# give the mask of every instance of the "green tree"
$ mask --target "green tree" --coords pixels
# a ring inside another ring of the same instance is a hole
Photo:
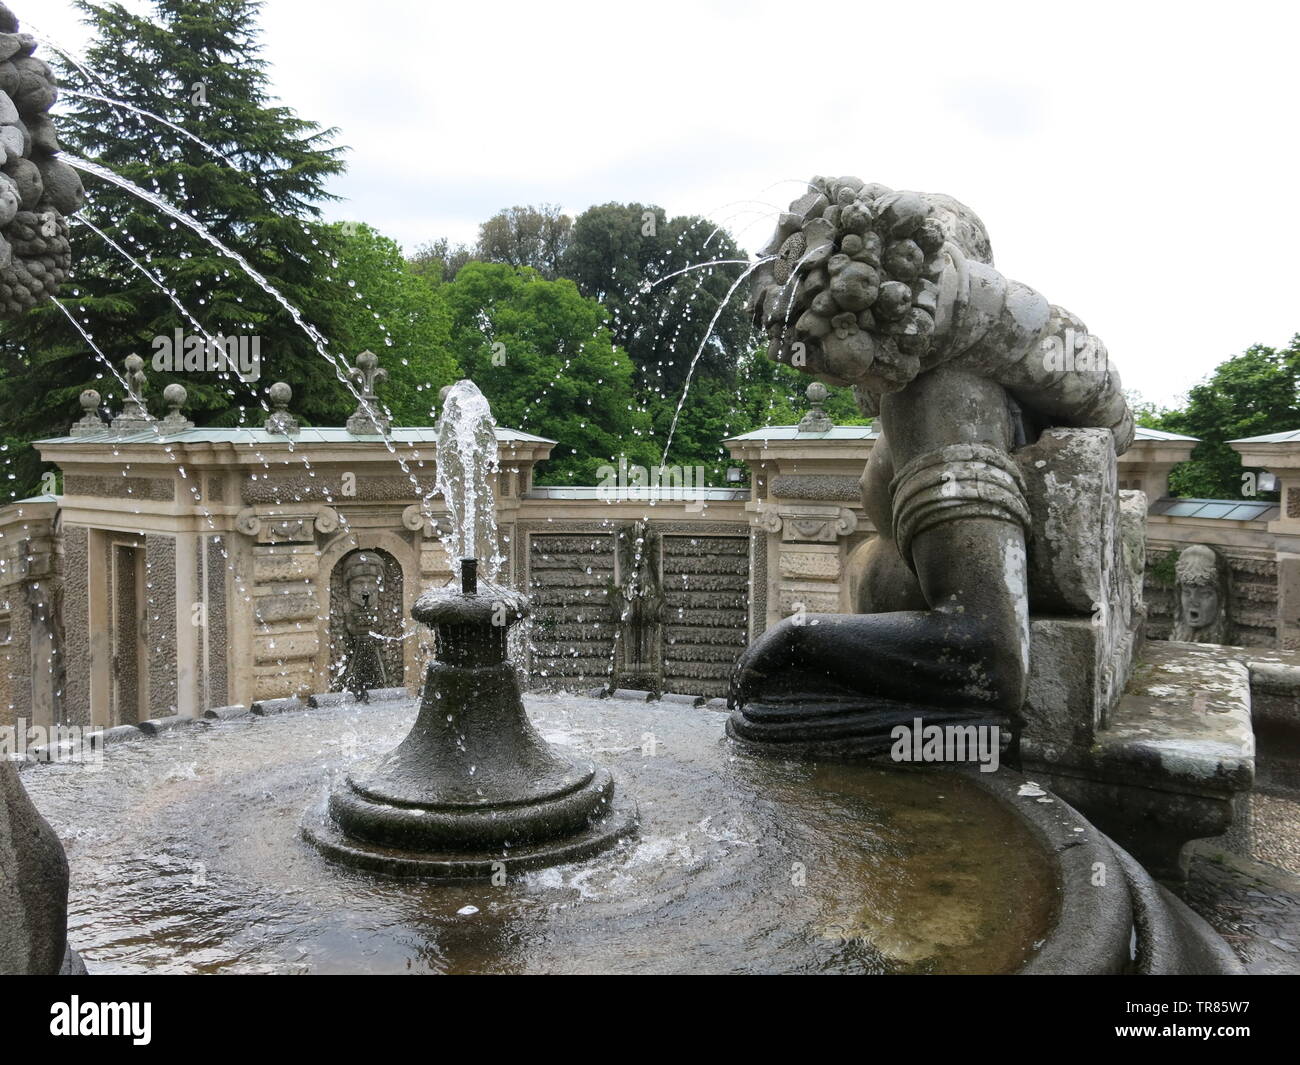
[[[1157,429],[1161,428],[1164,419],[1175,412],[1176,408],[1163,408],[1152,402],[1145,400],[1137,390],[1125,390],[1125,395],[1136,425],[1140,427]]]
[[[480,226],[477,257],[480,261],[532,267],[549,281],[559,276],[561,263],[568,246],[573,220],[554,206],[543,204],[540,208],[516,206],[499,211]]]
[[[1189,461],[1174,468],[1170,478],[1172,495],[1206,498],[1240,498],[1244,470],[1238,453],[1226,443],[1230,440],[1300,428],[1300,334],[1295,335],[1288,346],[1279,350],[1257,344],[1219,365],[1208,380],[1190,389],[1185,409],[1163,413],[1155,427],[1201,438]]]
[[[498,423],[559,441],[538,479],[553,483],[595,484],[598,467],[626,456],[629,463],[650,465],[658,458],[649,439],[649,420],[636,402],[632,387],[633,367],[626,354],[613,344],[602,306],[582,296],[570,280],[547,281],[531,268],[472,262],[458,271],[455,280],[434,290],[450,321],[450,342],[464,374],[474,381],[488,398]]]
[[[753,345],[753,330],[744,311],[744,292],[738,289],[724,305],[729,290],[745,268],[735,263],[685,271],[710,261],[746,259],[727,232],[705,218],[686,216],[669,218],[661,208],[639,204],[608,203],[588,209],[576,218],[559,273],[575,282],[584,295],[600,301],[610,313],[614,341],[626,349],[637,367],[639,384],[650,395],[675,406],[688,376],[730,377],[739,358]],[[716,313],[718,317],[711,332],[708,326]]]
[[[418,244],[405,261],[409,271],[434,285],[453,280],[460,269],[475,258],[476,253],[473,247],[463,244],[452,245],[446,237]]]
[[[93,36],[87,55],[88,77],[70,65],[59,73],[67,91],[58,129],[67,154],[92,160],[165,200],[205,225],[215,238],[240,254],[327,336],[332,334],[338,235],[317,221],[328,178],[344,169],[333,133],[273,102],[259,45],[256,0],[155,0],[150,14],[135,14],[119,4],[76,0]],[[295,388],[295,409],[309,421],[333,421],[350,410],[349,397],[288,313],[223,254],[164,212],[99,177],[87,176],[86,220],[119,246],[117,250],[88,226],[74,226],[74,282],[65,289],[64,302],[117,372],[128,353],[151,357],[153,337],[200,333],[190,315],[210,334],[259,336],[265,378],[288,380]],[[124,400],[119,383],[56,306],[47,306],[0,332],[0,421],[22,440],[63,431],[79,412],[75,397],[85,387],[96,387],[114,411]],[[262,418],[260,403],[246,383],[213,374],[149,373],[152,402],[170,380],[179,380],[189,391],[189,414],[198,424],[227,424]],[[161,116],[211,147],[97,99],[106,95]],[[16,473],[17,482],[34,481],[39,460],[29,451]]]
[[[380,399],[389,408],[394,425],[429,425],[435,415],[440,389],[462,376],[451,342],[451,319],[435,288],[406,268],[399,245],[365,225],[347,227],[348,233],[343,236],[334,283],[336,308],[332,314],[334,347],[354,354],[367,349],[376,353],[390,376],[380,391]]]
[[[678,415],[676,403],[661,402],[649,405],[658,446],[666,439],[675,416],[677,420],[666,464],[704,467],[709,485],[725,484],[725,470],[733,465],[723,440],[766,426],[785,426],[797,424],[810,407],[805,394],[812,378],[768,358],[763,347],[743,353],[731,375],[699,375],[693,382]],[[869,425],[870,419],[860,415],[849,389],[833,388],[823,407],[838,425]]]

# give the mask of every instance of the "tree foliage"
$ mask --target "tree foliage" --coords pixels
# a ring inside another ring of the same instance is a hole
[[[1241,456],[1226,443],[1231,440],[1300,428],[1300,333],[1282,350],[1257,344],[1222,363],[1207,380],[1190,389],[1185,408],[1162,413],[1154,427],[1198,437],[1201,441],[1193,452],[1191,460],[1174,468],[1169,479],[1172,495],[1205,498],[1238,498],[1243,491]]]
[[[220,242],[243,257],[327,336],[331,333],[330,309],[339,304],[330,265],[338,250],[336,234],[318,222],[320,205],[330,199],[324,183],[344,167],[334,134],[275,102],[257,38],[258,3],[250,0],[198,4],[190,0],[154,0],[152,13],[137,14],[120,5],[76,0],[92,33],[85,73],[71,64],[60,70],[66,104],[59,117],[59,134],[67,154],[96,162],[197,220]],[[75,272],[62,300],[102,355],[52,305],[28,315],[0,332],[0,421],[23,439],[62,432],[79,412],[75,398],[83,388],[96,387],[113,410],[125,399],[116,373],[131,352],[150,358],[153,339],[181,329],[188,334],[260,337],[264,374],[295,385],[295,408],[311,422],[335,419],[348,408],[346,394],[321,366],[315,347],[278,302],[243,274],[233,260],[157,207],[99,177],[87,176],[86,226],[74,226]],[[149,380],[154,399],[174,379],[189,391],[189,414],[198,424],[235,422],[262,414],[255,388],[228,375],[152,373]],[[95,96],[106,96],[160,116],[191,134],[184,136]],[[30,455],[16,480],[34,480],[36,456]]]
[[[450,315],[436,288],[405,268],[400,246],[365,225],[350,227],[342,239],[336,275],[346,281],[335,285],[337,305],[331,314],[334,348],[355,354],[368,349],[378,354],[389,376],[379,394],[395,425],[427,425],[434,417],[440,389],[463,376],[452,344]]]
[[[626,354],[613,344],[601,305],[582,296],[571,281],[548,281],[531,268],[474,262],[461,269],[454,280],[435,289],[450,322],[450,342],[464,372],[488,397],[498,423],[552,438],[558,442],[542,473],[549,483],[595,484],[598,466],[617,463],[621,454],[630,462],[648,464],[656,460],[649,438],[649,419],[636,402],[633,390],[633,368]]]
[[[499,211],[480,226],[477,256],[481,261],[531,267],[550,281],[561,275],[561,264],[568,247],[574,221],[551,204],[539,207],[515,206]]]
[[[627,350],[637,368],[640,386],[675,402],[687,380],[697,374],[729,377],[743,354],[753,346],[753,330],[744,311],[744,292],[736,291],[726,298],[744,268],[735,261],[746,258],[726,231],[707,219],[695,216],[668,217],[660,207],[636,203],[609,203],[588,209],[576,219],[560,273],[575,282],[583,294],[598,300],[609,310],[614,339]],[[721,260],[721,265],[702,265]]]

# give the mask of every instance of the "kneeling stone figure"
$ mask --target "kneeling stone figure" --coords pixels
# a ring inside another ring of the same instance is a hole
[[[1018,735],[1029,667],[1028,538],[1032,531],[1023,470],[1013,455],[1051,428],[1108,429],[1118,455],[1133,440],[1133,421],[1105,347],[1075,316],[995,269],[985,227],[971,210],[949,196],[898,191],[848,178],[816,178],[785,214],[758,270],[749,310],[770,339],[769,355],[830,384],[851,387],[862,411],[877,416],[881,432],[862,478],[863,504],[879,535],[852,555],[850,577],[856,613],[803,615],[785,619],[754,641],[734,668],[730,694],[732,735],[753,742],[873,752],[888,750],[892,727],[913,722],[999,725]]]

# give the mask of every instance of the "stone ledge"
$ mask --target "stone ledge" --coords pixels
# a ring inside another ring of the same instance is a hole
[[[203,713],[202,717],[206,720],[227,720],[249,714],[249,709],[240,703],[234,705],[210,708]]]
[[[278,698],[254,701],[250,708],[250,713],[256,716],[262,716],[304,709],[308,706],[307,702],[295,696]]]
[[[663,693],[655,701],[694,707],[699,707],[705,704],[706,700],[703,695],[693,695],[677,693]]]
[[[1023,750],[1025,767],[1046,777],[1053,788],[1142,861],[1156,876],[1181,879],[1187,868],[1183,853],[1187,841],[1220,835],[1232,825],[1235,796],[1252,788],[1255,768],[1249,672],[1233,648],[1168,642],[1146,645],[1124,694],[1090,747],[1058,751],[1036,744],[1027,735]]]
[[[353,693],[348,691],[339,691],[311,694],[307,699],[307,705],[312,708],[321,708],[340,705],[365,704],[359,701]],[[402,687],[369,690],[367,694],[369,702],[377,702],[411,698],[413,693]]]
[[[136,727],[142,732],[150,736],[179,727],[192,725],[196,719],[183,715],[179,714],[150,719],[139,722]]]
[[[1130,766],[1156,771],[1160,778],[1152,785],[1229,795],[1252,787],[1255,768],[1255,748],[1251,717],[1250,671],[1236,657],[1217,646],[1167,642],[1148,645],[1133,672],[1128,688],[1110,717],[1107,728],[1098,734],[1093,758],[1098,769],[1119,768],[1127,774]]]
[[[105,746],[119,742],[137,739],[144,734],[136,725],[121,725],[103,729],[96,734],[99,742]]]
[[[654,697],[654,693],[647,690],[618,688],[611,691],[607,691],[603,697],[608,698],[620,699],[639,702],[650,702]]]

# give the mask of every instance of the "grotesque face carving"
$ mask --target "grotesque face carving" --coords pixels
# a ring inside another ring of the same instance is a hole
[[[1189,627],[1195,629],[1201,629],[1212,625],[1218,618],[1221,606],[1219,589],[1212,585],[1185,585],[1180,588],[1180,596],[1183,615]]]
[[[354,608],[371,609],[376,608],[383,583],[383,564],[377,556],[362,552],[348,562],[345,572],[345,580],[348,599]]]
[[[1182,551],[1175,566],[1177,582],[1173,639],[1188,642],[1223,644],[1230,642],[1228,610],[1228,568],[1216,551],[1205,545],[1192,545]]]

